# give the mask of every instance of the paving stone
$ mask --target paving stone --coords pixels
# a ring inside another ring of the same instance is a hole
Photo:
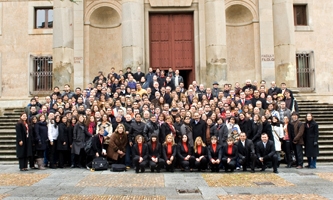
[[[113,187],[111,188],[107,188],[107,189],[104,193],[104,194],[109,195],[109,194],[114,195],[127,195],[132,194],[132,189],[134,188],[128,187],[122,187],[124,188],[117,187]]]
[[[106,187],[86,187],[78,194],[86,194],[84,195],[91,194],[104,194],[108,188]],[[73,195],[73,192],[72,193]]]
[[[293,186],[295,185],[287,181],[275,174],[269,173],[263,173],[249,174],[241,173],[243,174],[237,173],[239,174],[228,173],[230,174],[202,174],[202,175],[204,179],[210,187],[232,187],[236,186],[251,187],[259,187],[258,183],[263,182],[270,182],[275,185],[273,186],[284,187],[289,186]]]
[[[109,200],[113,199],[122,200],[165,200],[165,197],[163,196],[158,196],[140,195],[64,195],[60,197],[59,200],[96,200]]]
[[[157,188],[159,187],[155,188],[155,191],[156,195],[164,195],[171,196],[178,195],[178,194],[175,188],[173,187],[166,187],[162,188],[164,187],[160,188],[162,187]]]
[[[262,195],[219,195],[219,199],[222,200],[267,200],[265,199],[274,200],[295,199],[299,199],[316,200],[326,200],[326,198],[318,195],[310,194],[270,194],[264,195],[260,194]]]
[[[12,173],[8,174],[0,174],[0,178],[1,182],[0,181],[0,186],[30,186],[40,181],[49,176],[49,174],[31,174],[15,173]]]
[[[153,174],[115,174],[111,175],[90,175],[86,177],[75,186],[80,187],[94,186],[96,187],[100,186],[113,187],[160,187],[164,186],[164,176],[160,174],[161,175]]]

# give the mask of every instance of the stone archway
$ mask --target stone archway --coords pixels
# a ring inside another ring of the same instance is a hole
[[[229,78],[230,80],[243,82],[246,79],[251,79],[253,80],[259,77],[257,68],[258,68],[256,58],[257,60],[257,53],[259,45],[258,41],[256,39],[258,32],[256,25],[255,27],[256,17],[252,10],[244,5],[238,4],[234,4],[229,6],[226,10],[227,38],[227,59]]]
[[[85,31],[86,35],[85,40],[85,47],[86,51],[85,54],[87,58],[86,61],[86,72],[88,80],[86,81],[91,81],[98,71],[103,71],[105,76],[107,75],[111,67],[115,67],[118,71],[122,66],[122,39],[121,20],[121,16],[118,9],[106,4],[99,4],[94,7],[89,9],[87,13],[85,22],[86,26]]]

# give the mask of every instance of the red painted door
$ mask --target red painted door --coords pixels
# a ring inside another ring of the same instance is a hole
[[[190,73],[187,82],[188,83],[193,81],[195,77],[194,64],[194,42],[193,13],[185,13],[181,14],[150,14],[149,18],[150,38],[150,66],[154,69],[158,68],[164,70],[168,70],[170,67],[174,70],[185,70]]]

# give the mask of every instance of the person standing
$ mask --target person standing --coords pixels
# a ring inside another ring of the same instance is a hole
[[[292,115],[292,123],[294,127],[294,132],[295,136],[293,140],[293,143],[295,152],[296,162],[297,166],[296,169],[302,169],[303,167],[303,147],[302,147],[304,144],[303,136],[304,132],[304,125],[301,121],[300,122],[298,117],[299,117],[297,112],[293,112]]]
[[[35,126],[36,140],[37,143],[36,146],[37,161],[38,167],[40,170],[44,170],[45,168],[43,164],[45,150],[47,149],[48,135],[48,129],[45,115],[40,115],[38,121]]]
[[[87,140],[87,138],[92,137],[88,132],[84,122],[84,118],[83,115],[79,115],[78,121],[74,127],[73,136],[72,153],[74,153],[78,159],[78,167],[81,168],[82,168],[83,160],[85,158],[86,154],[84,150],[84,145]]]
[[[17,122],[16,127],[16,153],[17,157],[19,160],[19,167],[20,171],[28,171],[27,166],[28,158],[32,156],[32,139],[31,141],[32,134],[29,133],[29,128],[27,120],[27,114],[23,113],[22,115],[21,113],[20,120]]]
[[[57,150],[59,158],[58,168],[62,168],[64,167],[64,163],[67,151],[69,150],[69,136],[68,119],[66,116],[62,116],[61,119],[61,123],[59,123],[58,128],[58,133]]]
[[[132,150],[133,160],[133,164],[135,167],[135,172],[138,173],[141,169],[141,173],[145,172],[145,166],[147,165],[148,159],[148,147],[146,143],[144,143],[144,137],[140,134],[135,137],[135,142],[136,142],[133,146]]]
[[[305,149],[305,156],[307,157],[308,165],[307,167],[312,169],[316,168],[316,161],[319,154],[318,141],[319,133],[318,128],[318,124],[315,122],[311,113],[308,113],[306,116],[304,133]]]

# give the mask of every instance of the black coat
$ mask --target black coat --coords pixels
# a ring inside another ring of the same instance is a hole
[[[150,142],[148,142],[148,157],[150,161],[152,157],[159,158],[157,159],[161,158],[162,154],[162,146],[157,140],[156,142],[156,146],[154,150],[152,148],[152,143]]]
[[[57,140],[57,150],[63,150],[61,151],[69,150],[69,130],[65,123],[60,123],[58,126],[58,132],[59,132]],[[64,142],[66,143],[64,146]]]
[[[131,123],[131,127],[129,133],[129,142],[130,142],[134,143],[135,141],[135,137],[140,134],[141,135],[143,134],[144,126],[145,128],[145,123],[141,122],[137,122],[135,121]]]
[[[255,149],[254,144],[251,140],[247,139],[245,141],[245,148],[243,145],[240,139],[235,145],[237,146],[238,150],[239,157],[245,157],[250,158],[251,153],[255,154]]]
[[[252,140],[254,144],[255,143],[258,142],[260,139],[262,131],[262,123],[254,123],[254,122],[253,120],[251,126],[252,128],[251,135],[248,135],[248,138]]]
[[[101,138],[103,138],[102,140],[102,144],[99,138],[99,134],[97,134],[93,136],[92,140],[92,144],[91,149],[89,153],[91,154],[89,155],[96,155],[94,154],[98,153],[100,157],[102,154],[104,141],[104,137]]]
[[[84,148],[85,143],[92,135],[88,133],[87,129],[85,125],[78,122],[74,127],[73,137],[72,152],[73,153],[77,155],[79,155],[82,148]]]
[[[167,155],[167,145],[165,144],[162,145],[162,150],[163,158],[165,161],[169,160],[168,156]],[[170,155],[174,157],[174,161],[176,159],[177,151],[177,145],[173,145],[172,148],[172,152],[173,153]]]
[[[260,141],[256,143],[256,153],[258,158],[263,157],[265,159],[272,158],[273,156],[276,152],[274,142],[270,140],[268,140],[266,144],[266,148],[264,148],[264,145],[262,141]]]
[[[271,124],[267,121],[266,121],[262,123],[262,133],[267,133],[268,136],[270,140],[274,140],[272,129],[272,128]]]
[[[177,146],[177,156],[179,160],[179,161],[183,161],[185,157],[189,156],[188,155],[192,156],[193,154],[193,148],[189,145],[191,144],[187,144],[188,150],[187,152],[186,152],[184,147],[182,143],[179,143]]]
[[[308,157],[317,157],[319,154],[318,141],[319,133],[318,129],[318,125],[315,121],[311,120],[313,121],[307,122],[304,125],[304,132],[303,136],[305,148],[305,156]],[[315,142],[317,142],[317,145],[314,145]]]
[[[217,137],[220,145],[225,145],[228,137],[228,129],[226,125],[227,124],[220,124],[222,125],[216,124],[216,126],[214,126],[213,130],[214,134],[213,135]]]
[[[250,120],[246,119],[242,120],[239,120],[238,124],[240,128],[241,132],[243,132],[248,136],[251,132],[252,128],[252,124]]]
[[[132,155],[133,159],[140,157],[144,158],[143,159],[143,160],[147,160],[148,158],[148,145],[144,143],[142,145],[142,152],[141,156],[140,156],[138,144],[136,143],[135,143],[132,148]]]
[[[222,158],[222,145],[217,145],[216,147],[216,151],[213,151],[213,148],[211,144],[207,149],[208,149],[208,157],[209,161],[212,159],[217,160],[217,159],[221,160]]]
[[[44,120],[44,122],[37,122],[35,126],[36,140],[37,141],[36,146],[36,150],[46,150],[48,143],[48,129],[47,124]]]
[[[27,127],[22,123],[18,122],[16,125],[16,154],[18,158],[24,158],[32,156],[32,146],[33,134],[30,132],[28,127],[28,138],[27,135]],[[20,140],[21,141],[23,142],[22,146],[19,145]]]
[[[198,157],[204,156],[207,160],[208,156],[208,151],[206,146],[201,146],[201,151],[200,155],[197,151],[196,153],[194,149],[193,154],[193,156],[196,158],[200,158]]]
[[[165,140],[165,138],[167,135],[172,133],[170,128],[168,124],[169,123],[165,123],[161,124],[160,128],[159,139],[161,144],[163,144],[163,143]]]
[[[196,124],[194,119],[192,119],[190,123],[190,124],[192,128],[193,140],[195,141],[196,138],[200,136],[205,144],[206,142],[206,123],[202,120],[200,119],[198,123]]]
[[[229,158],[233,161],[236,161],[238,157],[238,150],[236,145],[233,145],[232,149],[232,153],[230,154],[228,154],[228,145],[224,145],[222,149],[222,158],[225,159]]]
[[[141,71],[139,75],[137,71],[136,73],[134,73],[133,77],[135,80],[140,82],[141,78],[146,76],[145,75],[143,72],[142,73]]]
[[[144,129],[143,130],[143,135],[145,139],[146,143],[147,142],[151,139],[151,135],[155,133],[158,137],[159,136],[160,130],[160,129],[158,124],[153,122],[150,119],[145,125]]]
[[[282,92],[281,88],[275,87],[273,88],[269,88],[268,91],[268,95],[272,95],[274,93],[278,94],[282,93]]]

